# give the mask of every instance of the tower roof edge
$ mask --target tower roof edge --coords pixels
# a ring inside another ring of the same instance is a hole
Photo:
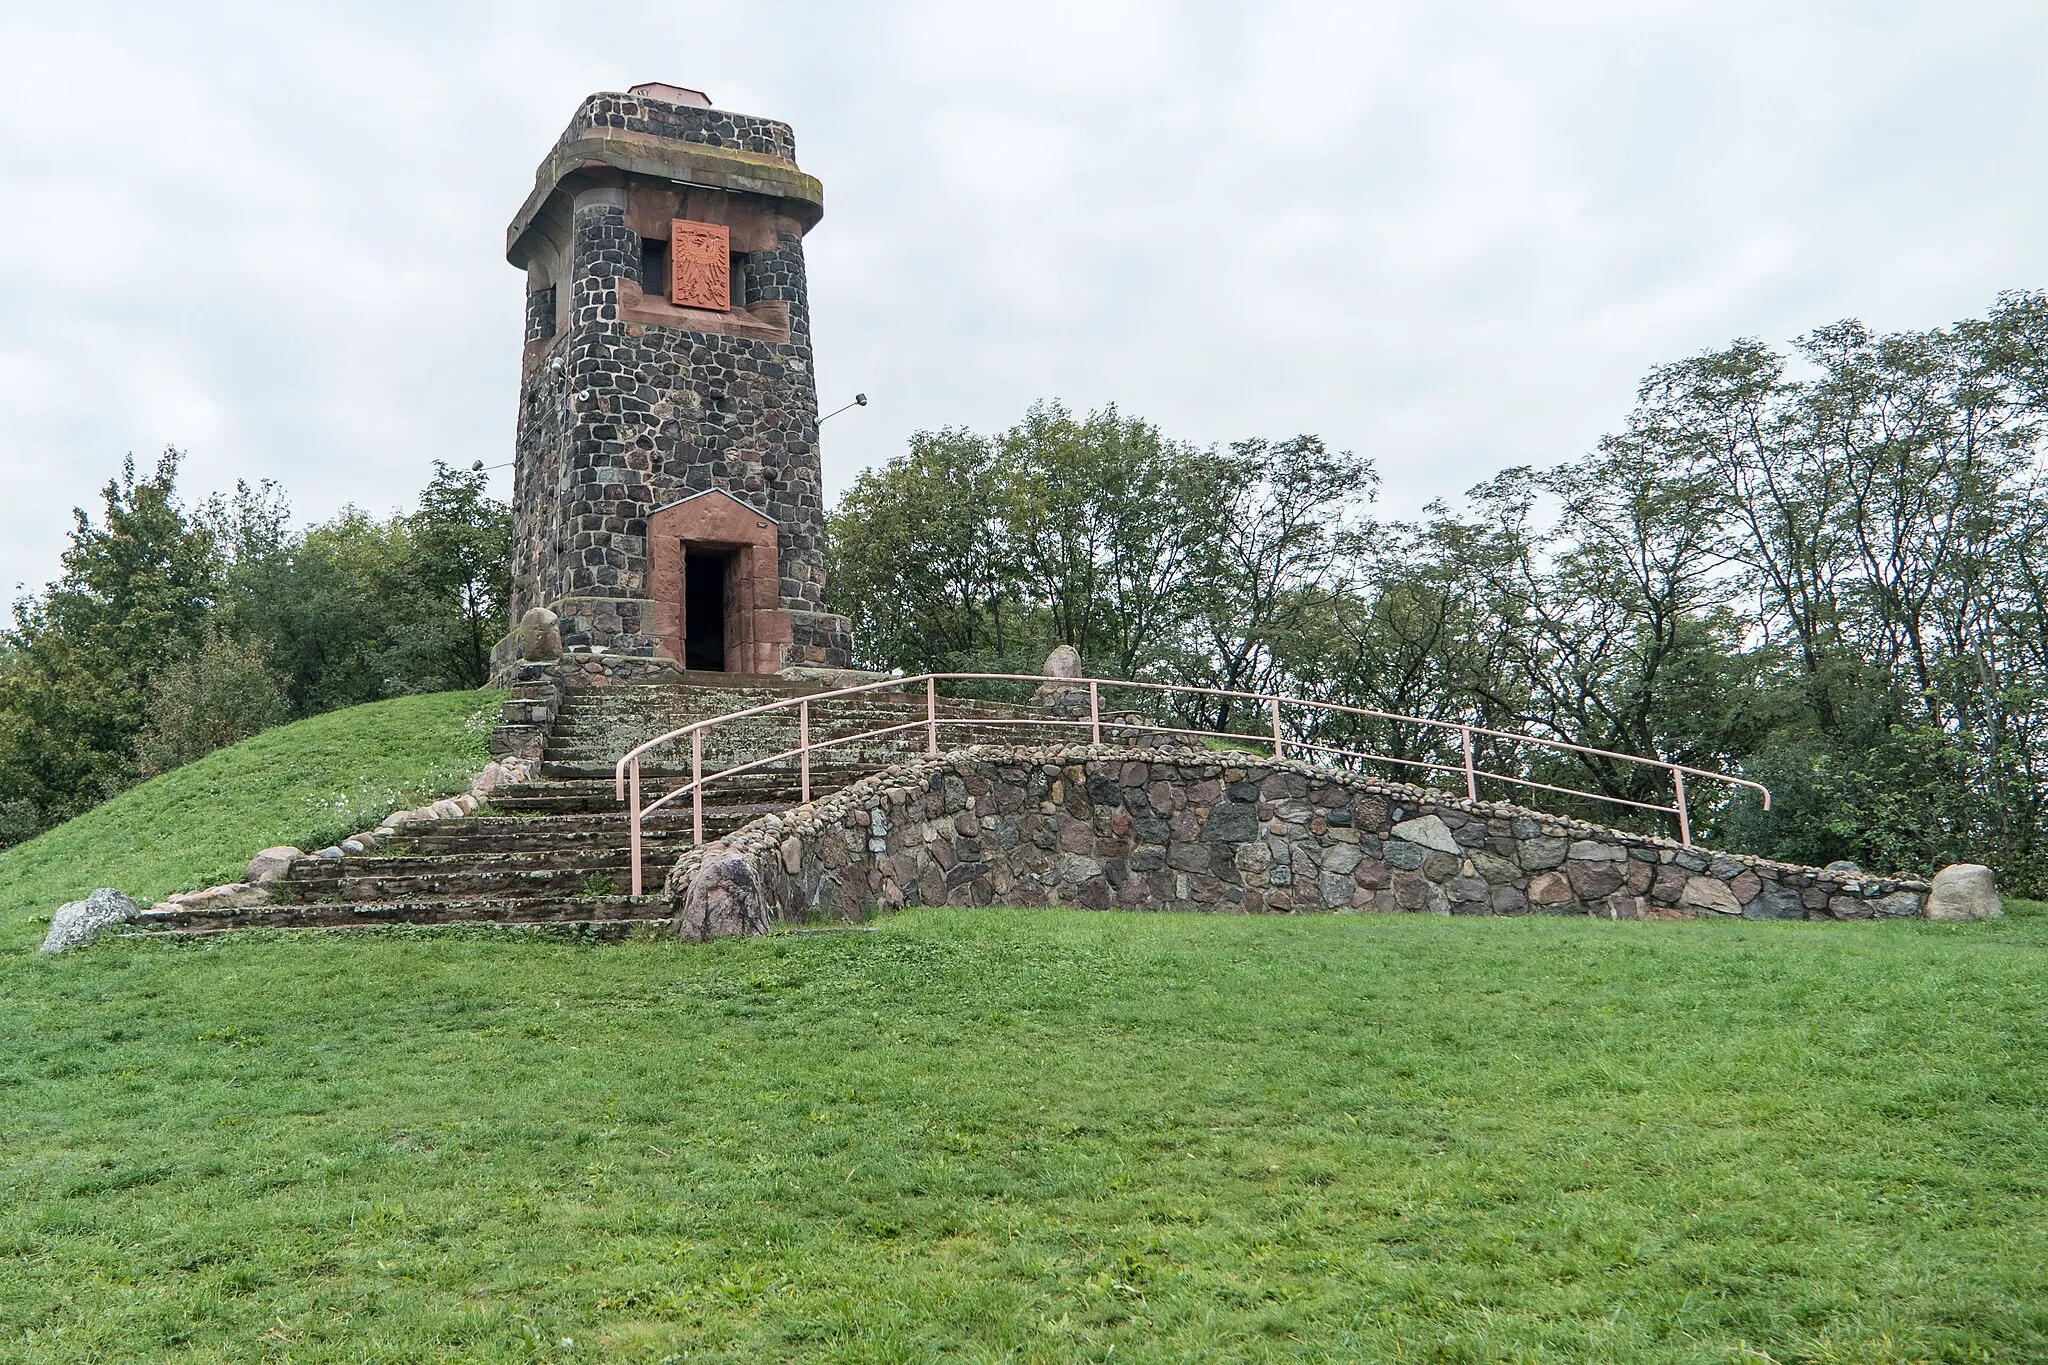
[[[516,266],[525,264],[524,240],[574,178],[613,172],[645,176],[681,184],[777,199],[807,232],[823,215],[822,183],[797,167],[792,129],[779,121],[660,99],[641,93],[599,92],[586,97],[536,173],[534,188],[507,228],[507,259]]]

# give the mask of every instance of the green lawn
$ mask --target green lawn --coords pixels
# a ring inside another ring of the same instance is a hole
[[[252,854],[262,847],[288,843],[311,851],[364,828],[389,812],[467,789],[470,779],[489,759],[487,745],[504,693],[467,691],[403,697],[341,710],[273,729],[131,789],[73,821],[0,855],[0,947],[39,940],[55,907],[106,885],[143,900],[238,879]]]
[[[2016,905],[2007,921],[1971,927],[979,912],[908,912],[858,932],[703,947],[416,931],[111,943],[55,959],[0,949],[0,1358],[12,1360],[1335,1360],[2042,1361],[2048,1342],[2048,907]]]

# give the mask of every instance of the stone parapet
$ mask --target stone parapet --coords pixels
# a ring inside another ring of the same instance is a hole
[[[644,93],[601,92],[588,96],[578,108],[561,137],[565,144],[595,129],[616,130],[760,155],[793,164],[796,159],[793,130],[787,123],[716,108],[679,104]]]
[[[989,905],[1272,912],[1418,912],[1448,914],[1578,914],[1616,920],[1713,918],[1852,920],[1919,916],[1928,884],[1905,878],[1835,873],[1621,832],[1500,803],[1474,802],[1286,760],[1085,746],[1041,749],[972,749],[892,768],[813,805],[760,820],[678,861],[665,891],[680,913],[699,867],[711,856],[733,854],[749,860],[770,914],[786,922],[822,915],[849,919],[906,905]]]

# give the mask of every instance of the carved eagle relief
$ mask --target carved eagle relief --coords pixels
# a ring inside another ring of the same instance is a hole
[[[677,219],[672,221],[670,260],[670,298],[675,305],[724,311],[730,309],[730,230],[724,226]]]

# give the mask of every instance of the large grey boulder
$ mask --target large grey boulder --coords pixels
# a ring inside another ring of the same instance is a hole
[[[1074,679],[1082,676],[1082,661],[1078,650],[1072,645],[1063,643],[1057,646],[1049,653],[1042,670],[1043,676],[1049,679]]]
[[[1992,870],[1986,866],[1974,864],[1956,864],[1941,869],[1934,878],[1923,913],[1927,920],[1946,922],[1972,922],[2002,915],[2002,906]]]
[[[535,607],[529,609],[521,618],[518,631],[521,659],[536,661],[552,661],[562,657],[563,648],[557,615],[545,608]]]
[[[1742,907],[1727,884],[1710,876],[1694,875],[1688,877],[1679,897],[1681,905],[1718,914],[1734,916],[1742,914]]]
[[[1077,650],[1069,644],[1059,644],[1048,655],[1041,671],[1046,680],[1035,691],[1033,701],[1055,717],[1066,719],[1078,718],[1089,714],[1088,692],[1085,686],[1079,686],[1070,681],[1082,677],[1082,660]]]
[[[103,888],[94,891],[84,900],[64,904],[53,914],[51,926],[41,947],[43,953],[59,952],[88,944],[106,929],[135,917],[141,911],[135,902],[117,890]]]
[[[276,846],[261,850],[252,858],[245,870],[243,881],[253,885],[267,885],[286,873],[295,862],[307,856],[302,850],[292,846]]]
[[[720,853],[707,858],[692,874],[685,893],[683,911],[678,927],[678,936],[686,942],[701,943],[722,937],[763,935],[769,931],[769,921],[764,894],[750,861],[736,853]]]
[[[1391,828],[1391,835],[1429,849],[1455,856],[1463,855],[1464,850],[1456,841],[1449,828],[1440,817],[1430,814],[1396,823]]]

